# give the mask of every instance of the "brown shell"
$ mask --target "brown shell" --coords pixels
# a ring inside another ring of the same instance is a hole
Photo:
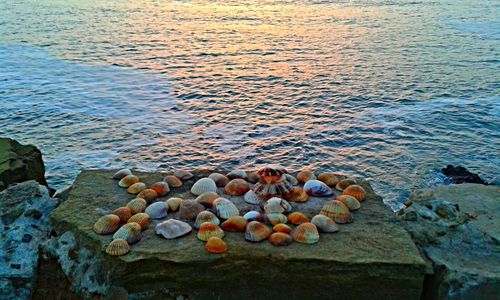
[[[265,225],[257,221],[253,221],[248,223],[246,228],[245,235],[245,239],[248,241],[255,242],[259,242],[263,240],[268,238],[271,234],[271,232],[269,228]]]
[[[148,204],[154,202],[158,197],[157,193],[155,190],[151,189],[145,189],[141,191],[137,196],[139,198],[145,199]]]
[[[230,180],[224,175],[219,173],[212,173],[207,177],[211,179],[216,183],[217,187],[224,187],[228,184]]]
[[[197,216],[195,220],[194,227],[197,229],[199,229],[202,223],[208,222],[211,223],[215,225],[219,225],[220,223],[220,221],[215,214],[209,211],[201,211]]]
[[[183,183],[182,182],[179,178],[173,175],[167,175],[164,179],[163,181],[168,183],[169,187],[173,188],[177,188],[182,186]]]
[[[223,222],[221,226],[224,230],[232,232],[244,232],[246,228],[247,223],[248,223],[246,219],[244,217],[240,216],[233,216]]]
[[[350,213],[348,208],[345,204],[340,201],[336,200],[333,200],[326,202],[321,210],[320,214],[324,215],[330,218],[335,222],[341,224],[351,223],[353,220],[352,214]]]
[[[98,234],[103,235],[105,235],[113,233],[118,229],[120,222],[120,218],[117,216],[113,214],[109,214],[101,217],[97,220],[93,227],[94,231]]]
[[[257,183],[260,179],[260,177],[257,172],[251,172],[247,174],[249,175],[248,176],[247,181],[253,183]]]
[[[136,198],[132,200],[126,205],[131,210],[132,214],[136,214],[139,213],[144,212],[147,206],[147,201],[141,198]]]
[[[162,181],[164,182],[157,182],[151,185],[150,188],[156,192],[158,197],[162,197],[169,193],[170,192],[170,188],[168,184],[169,183]]]
[[[292,237],[291,238],[288,234],[281,232],[274,232],[268,239],[271,244],[275,246],[287,246],[291,244],[293,242]]]
[[[132,212],[130,208],[128,207],[119,207],[113,211],[113,214],[117,215],[120,219],[121,224],[122,223],[126,223],[131,216],[132,216]]]
[[[313,171],[307,169],[301,171],[297,174],[296,178],[300,183],[304,183],[310,180],[315,179],[316,179],[316,177],[313,172]]]
[[[283,176],[283,174],[287,173],[283,166],[275,165],[267,165],[260,169],[259,169],[257,173],[260,177],[260,182],[264,184],[273,184],[281,180]]]
[[[244,179],[237,178],[232,180],[224,187],[225,192],[229,195],[236,196],[241,196],[243,195],[250,190],[250,186],[249,185]]]
[[[148,214],[144,213],[140,213],[133,215],[127,222],[127,223],[131,223],[133,222],[138,224],[141,226],[141,230],[144,230],[148,228],[151,223],[152,219],[151,218]]]
[[[114,256],[121,256],[126,254],[130,251],[130,247],[127,241],[123,239],[116,239],[111,242],[107,247],[105,251],[108,254]]]
[[[196,218],[199,213],[205,209],[203,205],[194,200],[184,200],[183,202],[182,200],[179,210],[179,216],[181,220],[192,220]]]
[[[205,222],[201,224],[197,235],[198,239],[202,240],[203,241],[207,241],[211,237],[216,237],[223,238],[224,236],[224,231],[218,226],[212,223],[208,222]]]
[[[349,209],[351,211],[359,209],[360,207],[361,206],[359,201],[354,197],[350,195],[344,195],[344,194],[336,197],[336,200],[338,200],[345,204]]]
[[[270,184],[266,184],[261,182],[256,183],[253,189],[254,192],[260,196],[264,198],[266,198],[269,196],[280,195],[288,193],[292,190],[292,186],[283,176],[278,182]]]
[[[192,178],[195,176],[192,173],[186,170],[182,169],[179,169],[175,171],[173,175],[182,180],[187,180]]]
[[[309,222],[309,218],[301,212],[294,212],[288,215],[288,222],[294,225],[298,225],[304,223]]]
[[[216,192],[212,192],[208,191],[210,192],[206,192],[198,196],[195,200],[199,203],[203,205],[204,207],[211,208],[213,205],[213,203],[216,199],[220,197]]]
[[[293,188],[290,192],[283,195],[283,198],[289,201],[302,203],[307,201],[309,200],[309,196],[302,188],[298,187],[293,187]]]
[[[121,187],[128,187],[135,183],[136,183],[140,181],[138,177],[134,175],[128,175],[119,180],[121,181],[119,181],[118,185]]]
[[[127,192],[131,194],[137,194],[141,192],[142,190],[146,189],[146,184],[141,182],[138,182],[131,185],[127,188]]]
[[[205,248],[207,252],[215,254],[225,253],[228,249],[227,245],[221,238],[217,237],[210,237],[205,245]]]
[[[295,228],[291,234],[294,240],[300,243],[309,244],[313,244],[319,241],[319,233],[316,226],[314,224],[310,223],[303,223],[299,225],[299,226]]]
[[[338,177],[332,173],[322,173],[316,177],[318,178],[317,179],[323,182],[329,186],[331,187],[335,187],[339,181],[340,181]]]
[[[356,181],[353,179],[348,178],[340,181],[336,184],[335,188],[338,190],[342,191],[346,188],[351,185],[356,184]]]
[[[350,185],[344,189],[342,195],[349,195],[354,197],[360,202],[364,201],[366,197],[366,193],[364,189],[360,186],[355,184],[351,185]]]
[[[281,224],[277,224],[273,227],[273,231],[276,232],[280,232],[288,234],[292,231],[292,228],[286,224],[280,223]]]

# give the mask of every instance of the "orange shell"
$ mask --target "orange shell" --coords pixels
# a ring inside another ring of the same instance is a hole
[[[224,175],[219,173],[212,173],[207,177],[211,179],[216,183],[217,187],[224,187],[229,183],[229,179]]]
[[[335,222],[341,224],[350,223],[354,220],[348,208],[345,204],[340,201],[336,200],[332,200],[327,202],[326,202],[321,210],[320,214],[324,215],[330,218]]]
[[[144,212],[147,206],[147,201],[141,198],[136,198],[132,200],[126,205],[131,210],[132,214],[136,214],[139,213]]]
[[[157,193],[155,190],[151,189],[145,189],[141,191],[137,196],[139,198],[145,199],[147,203],[151,203],[155,201],[158,197]]]
[[[225,192],[230,195],[235,196],[241,196],[243,195],[250,190],[250,186],[249,185],[244,179],[237,178],[232,180],[224,187]]]
[[[107,247],[105,251],[108,254],[114,256],[121,256],[126,254],[130,251],[130,247],[127,241],[123,239],[116,239],[111,242]]]
[[[150,186],[150,189],[154,190],[157,194],[158,197],[162,197],[166,195],[166,194],[170,192],[170,188],[167,182],[156,182]]]
[[[309,200],[309,196],[302,188],[298,187],[293,187],[292,191],[288,193],[284,194],[283,193],[283,198],[289,201],[302,203],[307,201]]]
[[[163,181],[167,182],[169,186],[170,187],[177,188],[182,186],[182,181],[177,177],[173,175],[169,175],[165,177]]]
[[[323,182],[329,186],[334,187],[335,187],[338,182],[340,181],[338,177],[332,173],[323,173],[319,175],[318,174],[317,179]]]
[[[151,222],[152,221],[150,216],[148,214],[144,213],[139,213],[134,215],[126,222],[128,223],[130,223],[134,222],[139,224],[141,228],[141,230],[144,230],[148,228]]]
[[[202,240],[203,241],[208,241],[209,237],[214,237],[223,238],[224,236],[224,231],[218,226],[212,223],[208,222],[203,222],[200,227],[197,235],[198,239]]]
[[[146,189],[146,184],[141,182],[138,182],[131,185],[127,188],[127,192],[131,194],[137,194],[141,192],[142,190]]]
[[[351,185],[356,184],[356,181],[353,179],[348,178],[340,181],[336,184],[335,188],[338,190],[342,191],[346,188]]]
[[[273,231],[276,232],[281,232],[287,234],[289,234],[292,230],[292,228],[285,224],[281,223],[279,224],[278,224],[273,227]]]
[[[247,226],[245,234],[245,238],[247,241],[256,242],[262,241],[270,236],[271,232],[267,226],[257,221],[252,221],[247,224]]]
[[[210,192],[206,192],[198,196],[195,200],[199,203],[203,205],[205,207],[210,208],[213,206],[213,202],[218,198],[221,197],[215,192],[214,192],[208,191]]]
[[[306,244],[313,244],[319,241],[319,233],[315,225],[311,223],[303,223],[294,229],[294,230],[291,235],[295,241]]]
[[[121,224],[122,223],[126,223],[131,216],[132,216],[132,212],[130,208],[128,207],[120,207],[113,211],[113,214],[117,215],[120,219]]]
[[[275,246],[287,246],[291,244],[293,240],[292,239],[288,234],[281,232],[274,232],[268,239],[271,244]]]
[[[227,245],[223,240],[218,237],[210,237],[205,245],[205,248],[207,252],[217,254],[223,253],[227,251],[228,249]]]
[[[136,183],[140,181],[138,177],[134,175],[128,175],[124,177],[118,183],[120,187],[128,187],[135,183]]]
[[[96,222],[93,227],[94,231],[98,234],[103,235],[114,233],[118,228],[119,227],[120,219],[119,217],[113,214],[109,214],[101,217]]]
[[[297,179],[300,183],[304,183],[310,180],[315,179],[316,179],[316,177],[312,171],[307,169],[299,172],[296,177]]]
[[[288,222],[292,224],[297,225],[304,223],[309,222],[309,218],[301,212],[294,212],[288,215]]]
[[[353,185],[349,185],[348,187],[344,189],[342,195],[349,195],[354,197],[359,201],[361,202],[365,200],[366,196],[366,192],[361,186],[354,184]]]
[[[221,224],[222,229],[232,232],[244,232],[246,228],[247,223],[248,223],[246,219],[244,217],[240,216],[233,216],[228,219]]]

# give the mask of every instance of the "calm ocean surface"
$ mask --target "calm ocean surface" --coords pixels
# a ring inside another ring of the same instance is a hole
[[[294,169],[309,166],[367,178],[394,209],[412,190],[440,182],[439,169],[449,164],[462,164],[491,182],[500,182],[500,1],[465,1],[354,1],[150,1],[2,0],[0,4],[0,135],[37,145],[44,154],[49,182],[57,189],[69,185],[81,168],[133,167],[148,170],[203,166],[225,169],[250,168],[269,162],[277,162]]]

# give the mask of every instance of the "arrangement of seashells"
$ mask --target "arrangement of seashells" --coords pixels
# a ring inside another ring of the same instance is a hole
[[[119,170],[113,176],[120,187],[126,188],[127,193],[135,194],[136,198],[128,202],[125,206],[117,208],[109,214],[100,217],[93,226],[95,233],[102,235],[113,235],[113,240],[105,250],[107,254],[115,256],[126,255],[131,249],[130,245],[140,241],[144,230],[147,230],[153,221],[167,218],[170,212],[178,212],[178,219],[171,218],[155,225],[154,230],[157,235],[166,239],[175,239],[186,235],[193,230],[191,223],[197,231],[197,238],[205,243],[205,250],[210,253],[225,253],[229,247],[223,240],[226,232],[242,232],[248,242],[260,242],[267,239],[274,246],[289,246],[293,241],[305,244],[313,244],[319,241],[320,233],[334,233],[339,231],[339,224],[347,224],[353,222],[352,211],[359,209],[366,196],[366,191],[351,178],[341,180],[332,173],[322,173],[316,176],[314,172],[308,169],[300,171],[296,177],[289,174],[284,167],[277,165],[268,165],[255,172],[235,170],[226,175],[215,172],[194,182],[190,189],[193,199],[184,199],[177,197],[172,197],[165,201],[157,199],[167,195],[171,189],[183,186],[183,181],[195,178],[191,172],[184,170],[177,170],[171,175],[166,176],[162,182],[153,183],[149,187],[128,169]],[[311,218],[301,211],[294,211],[290,201],[299,204],[309,201],[309,197],[330,197],[334,195],[334,188],[342,193],[333,200],[325,201],[320,211]],[[230,200],[231,196],[242,197],[245,202],[255,206],[255,210],[249,211],[241,215],[237,206]],[[221,189],[227,196],[219,195]]]

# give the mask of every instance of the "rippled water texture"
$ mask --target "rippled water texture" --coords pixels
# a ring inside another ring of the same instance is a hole
[[[449,163],[465,165],[489,181],[497,182],[500,169],[500,38],[499,5],[494,1],[208,1],[0,1],[0,134],[39,146],[44,154],[49,182],[58,189],[68,185],[81,168],[134,167],[147,170],[202,166],[218,168],[252,167],[269,162],[278,162],[293,169],[310,166],[368,178],[394,209],[412,189],[439,182],[438,170]]]

